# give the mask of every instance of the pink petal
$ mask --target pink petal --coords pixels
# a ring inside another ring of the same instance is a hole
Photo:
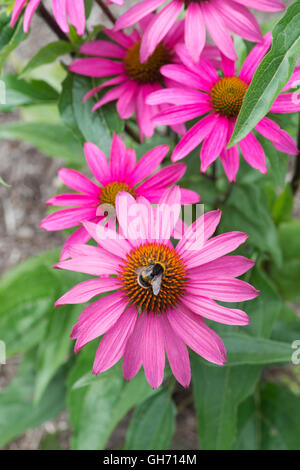
[[[127,253],[131,250],[131,246],[127,240],[123,239],[115,232],[109,229],[105,228],[101,225],[88,222],[83,222],[83,225],[90,235],[95,240],[108,252],[121,258],[126,258]]]
[[[142,363],[142,347],[143,333],[146,320],[146,314],[140,314],[137,319],[134,329],[131,335],[128,339],[125,347],[122,367],[125,380],[130,380],[137,374],[141,367]]]
[[[171,158],[172,162],[182,159],[198,146],[202,142],[212,129],[215,125],[216,121],[216,115],[212,114],[212,115],[207,116],[202,119],[190,129],[187,132],[175,148]]]
[[[80,53],[94,56],[99,57],[103,57],[116,58],[123,59],[126,54],[126,50],[120,46],[111,42],[103,40],[94,40],[96,41],[87,42],[80,46],[79,51]]]
[[[164,337],[164,342],[167,355],[171,369],[178,382],[184,387],[188,387],[190,383],[191,379],[191,373],[189,357],[188,351],[185,344],[182,340],[173,330],[166,315],[162,314],[160,317],[160,322]]]
[[[213,128],[205,139],[202,146],[200,154],[201,162],[201,172],[205,172],[212,162],[216,160],[216,159],[224,149],[228,141],[228,128],[229,130],[228,118],[221,116],[217,116],[215,124]]]
[[[59,177],[64,184],[77,191],[92,195],[98,195],[100,191],[98,186],[89,179],[77,171],[71,169],[61,168],[58,172]]]
[[[73,328],[71,338],[73,339],[77,339],[74,350],[76,353],[89,342],[105,333],[116,323],[126,306],[122,295],[120,292],[116,292],[100,299],[87,307],[82,313],[77,323]]]
[[[186,12],[185,25],[185,43],[188,50],[194,61],[198,62],[199,58],[205,45],[206,37],[206,33],[204,21],[202,13],[200,6],[196,3],[190,3],[188,7]]]
[[[16,0],[14,6],[11,19],[10,26],[13,27],[14,27],[18,19],[27,0]]]
[[[136,101],[135,103],[135,97],[139,86],[138,83],[134,82],[135,81],[130,81],[129,83],[128,81],[126,88],[124,89],[117,102],[117,109],[119,114],[122,119],[129,119],[132,115],[134,113]]]
[[[89,205],[89,206],[98,204],[99,202],[98,198],[97,198],[93,196],[82,194],[71,194],[65,193],[67,194],[60,194],[46,201],[47,206],[48,205],[61,206],[84,206]]]
[[[277,123],[266,117],[265,117],[256,125],[255,129],[261,134],[268,139],[272,141],[275,147],[280,151],[288,154],[295,155],[298,153],[298,149],[294,141],[290,135],[284,130],[280,128],[280,127]]]
[[[74,2],[74,0],[67,0],[67,11],[71,22],[75,27],[78,35],[82,36],[84,34],[85,28],[85,11],[84,0],[78,0]]]
[[[30,0],[27,7],[26,8],[24,16],[24,32],[28,34],[29,30],[32,18],[39,5],[41,0]]]
[[[208,263],[192,269],[189,272],[190,279],[206,279],[209,277],[215,278],[216,277],[235,277],[239,276],[243,274],[255,265],[254,261],[245,257],[236,255],[234,256],[227,256],[219,258]]]
[[[126,347],[126,343],[132,332],[135,326],[137,315],[137,309],[133,307],[130,307],[125,310],[111,329],[103,337],[97,350],[93,368],[93,373],[98,374],[108,369],[118,362],[122,356]]]
[[[151,22],[148,26],[143,36],[141,44],[140,53],[140,58],[142,63],[147,61],[149,57],[154,51],[157,46],[163,39],[174,24],[182,8],[182,2],[173,1],[168,4],[156,15],[154,17]]]
[[[250,83],[255,72],[259,64],[270,47],[272,43],[272,33],[270,32],[264,36],[263,41],[255,46],[248,55],[244,62],[242,67],[240,73],[239,77],[249,83]]]
[[[103,58],[80,58],[74,60],[69,67],[69,71],[79,74],[92,77],[98,77],[98,78],[120,74],[124,73],[125,69],[123,63],[116,62]]]
[[[183,304],[188,308],[194,313],[210,320],[225,324],[238,325],[245,325],[249,324],[249,318],[246,313],[241,310],[237,309],[232,309],[219,305],[212,300],[203,297],[192,295],[188,295],[190,296],[185,296],[182,300]]]
[[[166,1],[164,0],[144,0],[131,8],[118,18],[114,29],[117,31],[128,27],[133,25],[138,22],[147,15],[156,9]]]
[[[125,145],[121,139],[118,135],[114,133],[111,146],[110,157],[110,166],[111,176],[112,180],[119,181],[123,181],[124,175],[124,171],[126,164],[126,149]]]
[[[236,2],[246,6],[247,7],[263,11],[275,12],[283,10],[286,8],[284,4],[281,1],[277,0],[258,0],[260,1],[254,0],[233,0]]]
[[[82,243],[86,243],[90,238],[90,236],[84,227],[80,227],[74,231],[67,239],[64,244],[62,250],[60,257],[60,261],[62,261],[70,257],[70,255],[68,251],[70,247],[74,244]]]
[[[149,313],[144,315],[146,316],[142,342],[142,359],[146,378],[152,388],[156,389],[160,386],[163,380],[165,363],[164,342],[164,338],[161,329],[159,316],[157,314]]]
[[[147,104],[152,105],[159,105],[163,103],[166,103],[174,105],[186,105],[197,104],[208,101],[209,97],[198,91],[193,89],[175,88],[167,88],[156,91],[150,94],[147,99]]]
[[[115,259],[107,254],[106,256],[102,255],[96,258],[92,258],[88,256],[79,256],[75,258],[69,259],[65,261],[61,261],[54,266],[54,268],[67,270],[84,273],[97,276],[105,274],[117,274],[119,267],[119,263],[116,263]]]
[[[188,261],[188,266],[190,269],[207,263],[227,254],[232,251],[245,242],[248,236],[241,232],[229,232],[217,236],[207,241],[202,249],[198,253],[194,252],[193,256],[190,257]]]
[[[78,208],[64,209],[53,213],[48,216],[41,221],[40,226],[42,228],[49,231],[55,231],[73,227],[79,225],[80,222],[94,218],[96,214],[96,207],[80,207]]]
[[[244,139],[242,139],[239,143],[243,156],[250,166],[254,168],[259,170],[261,173],[266,174],[267,170],[265,159],[265,154],[263,149],[261,145],[257,139],[251,131]]]
[[[110,179],[110,169],[105,155],[95,144],[91,142],[84,143],[84,152],[86,160],[95,178],[104,186]]]
[[[298,97],[298,93],[286,93],[278,96],[275,100],[270,110],[271,113],[292,113],[300,111],[300,101]]]
[[[189,282],[188,289],[189,294],[196,296],[206,297],[210,299],[218,300],[224,302],[240,302],[253,299],[258,295],[258,291],[249,284],[241,280],[237,279],[223,278],[219,277],[214,279],[204,279],[192,280]]]
[[[173,106],[164,110],[160,113],[154,117],[154,123],[158,125],[172,125],[185,122],[200,116],[211,110],[211,106],[208,102],[203,104],[193,104],[177,106]]]
[[[182,163],[171,165],[166,167],[159,171],[154,175],[150,177],[143,183],[138,187],[138,191],[141,196],[144,191],[148,191],[152,189],[155,189],[159,187],[166,187],[176,182],[181,179],[184,174],[186,170],[186,165]]]
[[[205,23],[209,33],[215,43],[222,53],[232,60],[236,60],[237,58],[232,38],[227,29],[224,21],[222,17],[222,13],[218,11],[217,7],[212,3],[201,4],[202,11]]]
[[[168,152],[170,148],[166,145],[161,145],[154,148],[148,152],[141,158],[130,176],[131,185],[135,185],[153,173],[160,164]]]
[[[216,6],[219,10],[222,16],[227,27],[234,33],[242,37],[247,40],[254,42],[259,42],[262,40],[262,36],[259,24],[255,18],[245,7],[234,2],[235,1],[228,0],[225,2],[218,0],[214,0]]]
[[[67,0],[52,0],[52,10],[56,21],[64,33],[69,33],[69,27],[67,19]]]
[[[183,341],[192,349],[207,360],[214,363],[221,365],[226,361],[224,350],[220,345],[221,340],[216,340],[216,334],[206,326],[202,318],[190,311],[185,306],[181,305],[179,309],[173,309],[167,312],[167,316],[172,328]]]
[[[83,303],[88,301],[92,298],[103,293],[116,290],[119,286],[115,278],[101,278],[99,279],[91,279],[80,283],[75,286],[55,302],[56,307],[67,304],[76,304]]]
[[[170,64],[165,66],[161,67],[160,71],[163,76],[173,80],[177,82],[181,85],[184,83],[186,87],[190,87],[199,90],[203,89],[205,90],[207,86],[207,82],[205,78],[204,79],[197,73],[181,65]]]

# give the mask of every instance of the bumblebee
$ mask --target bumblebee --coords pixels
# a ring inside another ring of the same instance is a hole
[[[156,297],[159,294],[163,277],[165,272],[165,267],[162,263],[158,262],[154,262],[150,260],[149,264],[137,270],[137,275],[138,273],[137,279],[138,283],[142,288],[147,289],[152,288],[153,293]]]

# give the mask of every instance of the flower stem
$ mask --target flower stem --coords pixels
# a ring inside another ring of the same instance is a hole
[[[100,7],[109,20],[113,23],[111,24],[115,24],[116,20],[116,19],[112,13],[111,12],[109,8],[104,4],[102,0],[96,0],[96,2]]]
[[[53,18],[42,4],[40,4],[39,9],[39,11],[40,15],[47,24],[52,31],[57,35],[59,39],[66,41],[70,41],[67,35],[62,31],[61,30]]]

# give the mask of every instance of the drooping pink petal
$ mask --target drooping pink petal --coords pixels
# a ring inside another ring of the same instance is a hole
[[[14,27],[18,19],[27,0],[16,0],[14,6],[11,19],[10,26],[13,27]]]
[[[133,25],[138,22],[143,18],[150,13],[155,10],[165,2],[165,0],[144,0],[146,1],[140,2],[132,7],[117,19],[114,29],[117,31],[128,27]]]
[[[194,295],[185,296],[182,300],[182,303],[194,313],[210,320],[225,324],[238,325],[245,325],[249,324],[249,318],[247,314],[241,310],[237,309],[232,309],[222,306],[218,304],[212,300],[204,297]]]
[[[215,5],[219,9],[227,27],[234,33],[242,37],[247,40],[254,42],[259,42],[262,40],[262,36],[259,24],[255,18],[252,13],[249,12],[247,8],[234,2],[235,1],[227,0],[225,2],[221,0],[214,0]]]
[[[255,129],[261,134],[268,139],[272,141],[274,146],[280,151],[288,154],[295,155],[298,153],[298,149],[292,137],[275,122],[267,117],[265,117],[256,125]]]
[[[92,195],[98,195],[100,191],[98,186],[89,179],[77,171],[72,169],[61,168],[58,172],[59,177],[64,184],[77,191]]]
[[[222,53],[232,60],[236,60],[237,58],[232,38],[227,29],[224,21],[222,17],[222,13],[218,11],[218,10],[214,3],[206,2],[200,5],[201,7],[205,23],[208,31],[218,48],[222,51]]]
[[[229,130],[228,118],[223,116],[217,116],[216,119],[215,125],[205,139],[201,148],[200,156],[201,160],[201,172],[205,172],[209,166],[213,163],[224,149],[228,141],[228,128]]]
[[[39,5],[41,0],[30,0],[26,8],[24,16],[24,32],[27,34],[29,31],[30,26],[32,18]]]
[[[222,151],[220,156],[223,167],[227,177],[230,182],[234,182],[239,168],[239,152],[238,147],[239,146],[235,145],[229,149],[225,149]]]
[[[122,368],[125,380],[130,380],[137,374],[141,367],[142,363],[142,345],[144,328],[146,319],[146,315],[142,314],[138,316],[134,329],[125,346]]]
[[[122,83],[127,81],[128,77],[124,74],[120,74],[112,79],[107,81],[96,87],[92,89],[84,95],[83,100],[82,98],[82,103],[84,103],[90,98],[100,91],[104,88],[114,85],[118,84],[122,84]]]
[[[127,87],[127,85],[128,81],[127,81],[116,87],[110,90],[96,103],[92,109],[93,113],[94,112],[101,107],[106,104],[112,101],[116,100],[121,96],[123,92]]]
[[[133,81],[128,81],[126,88],[124,89],[117,102],[117,109],[119,114],[122,119],[129,119],[132,115],[134,113],[135,107],[136,101],[135,103],[135,98],[138,88],[138,83],[137,83]]]
[[[205,45],[206,37],[206,33],[204,21],[201,9],[199,4],[195,3],[190,3],[188,7],[186,12],[185,23],[185,43],[188,50],[195,62],[199,62],[198,61]]]
[[[191,377],[191,373],[189,357],[188,351],[183,341],[173,330],[166,315],[162,314],[160,317],[160,322],[163,333],[164,338],[164,342],[165,348],[171,369],[178,382],[184,387],[188,387],[190,383]]]
[[[156,389],[161,385],[164,375],[165,360],[164,343],[164,338],[161,329],[159,316],[157,314],[149,313],[144,315],[146,316],[143,334],[142,345],[142,360],[146,378],[152,388]]]
[[[112,291],[117,290],[119,286],[115,278],[97,278],[81,282],[75,286],[55,302],[56,307],[67,304],[74,304],[83,303],[88,301],[95,296],[103,293]]]
[[[56,21],[63,32],[68,33],[69,33],[69,27],[67,17],[67,0],[52,0],[52,10]]]
[[[192,70],[190,70],[185,67],[181,65],[173,64],[163,66],[160,70],[161,74],[165,77],[173,80],[177,82],[181,85],[184,83],[186,87],[194,88],[197,90],[202,90],[202,89],[206,90],[207,86],[207,82],[205,78],[200,76],[199,74]]]
[[[73,244],[77,244],[81,243],[83,244],[89,241],[90,237],[89,233],[85,230],[85,228],[81,226],[72,233],[67,239],[63,246],[60,257],[60,261],[66,260],[66,259],[70,257],[69,249]]]
[[[239,143],[243,156],[249,165],[256,169],[258,169],[261,173],[266,174],[267,170],[265,159],[265,154],[263,149],[261,145],[257,139],[251,131],[246,137],[239,142]]]
[[[89,342],[107,332],[117,321],[123,312],[126,306],[126,304],[121,293],[117,292],[105,297],[101,298],[86,308],[82,313],[77,323],[73,328],[71,338],[73,339],[77,339],[74,350],[76,354],[81,349]]]
[[[108,255],[105,256],[102,254],[97,257],[92,258],[88,256],[81,256],[63,261],[61,261],[54,266],[54,268],[67,270],[84,273],[97,276],[101,275],[112,274],[117,274],[119,267],[119,263],[116,262],[114,258]]]
[[[216,115],[212,114],[212,115],[207,116],[202,119],[190,129],[187,132],[184,136],[176,146],[172,155],[171,160],[174,162],[179,160],[183,158],[187,155],[193,150],[202,142],[212,129],[215,125],[216,119]]]
[[[206,326],[203,320],[200,316],[193,313],[182,304],[179,308],[168,311],[167,316],[172,328],[177,334],[190,348],[210,362],[222,365],[226,359],[223,348],[221,348],[219,343],[216,339],[215,333]]]
[[[104,336],[101,341],[97,350],[93,368],[93,373],[98,374],[108,369],[118,362],[122,356],[126,347],[126,343],[132,332],[135,326],[137,315],[137,309],[133,307],[128,307],[122,314],[108,332]]]
[[[171,1],[156,15],[152,19],[145,32],[142,39],[140,51],[140,59],[142,63],[147,61],[149,57],[154,51],[157,46],[163,39],[174,24],[182,8],[182,3],[175,1]]]
[[[82,36],[84,34],[85,28],[85,11],[84,0],[76,0],[74,3],[74,0],[67,0],[67,12],[70,19],[71,25],[72,23],[75,27],[78,35]]]

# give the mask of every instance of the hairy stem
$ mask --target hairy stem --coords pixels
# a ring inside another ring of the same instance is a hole
[[[104,4],[102,0],[96,0],[96,2],[100,7],[109,20],[113,23],[111,24],[115,24],[116,20],[116,19],[112,13],[111,12],[109,8]]]
[[[66,41],[70,41],[67,35],[62,31],[61,30],[54,19],[43,5],[44,4],[40,4],[39,9],[39,11],[38,9],[40,15],[47,24],[52,31],[57,35],[59,39]]]

